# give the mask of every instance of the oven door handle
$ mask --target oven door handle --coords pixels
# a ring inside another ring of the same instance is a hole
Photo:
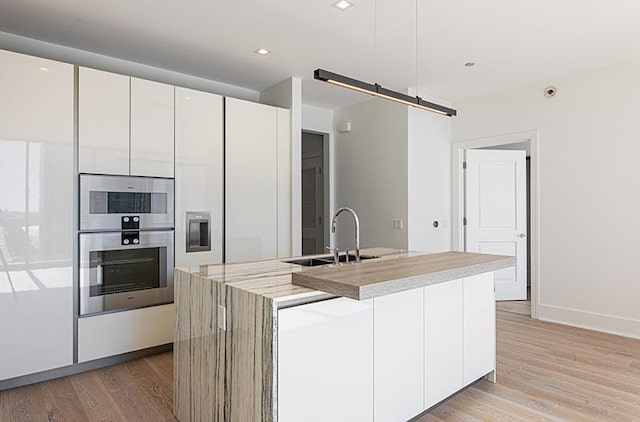
[[[99,264],[99,265],[96,266],[96,285],[100,286],[101,285],[103,284],[103,266]]]

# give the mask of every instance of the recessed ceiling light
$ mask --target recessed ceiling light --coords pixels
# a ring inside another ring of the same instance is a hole
[[[40,70],[43,71],[48,71],[48,68],[44,67],[40,67]]]
[[[475,62],[466,62],[465,65],[467,67],[471,67],[475,66]]]
[[[186,96],[185,99],[187,100],[191,100],[191,97],[190,96]]]
[[[333,3],[333,6],[343,11],[349,8],[354,5],[350,1],[344,0],[338,0],[337,2]]]
[[[266,55],[270,53],[271,51],[264,48],[260,48],[254,51],[257,54],[262,55]]]

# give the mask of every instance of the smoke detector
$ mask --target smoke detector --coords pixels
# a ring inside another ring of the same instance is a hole
[[[543,93],[546,98],[551,98],[555,96],[557,92],[557,88],[555,86],[551,85],[544,89]]]

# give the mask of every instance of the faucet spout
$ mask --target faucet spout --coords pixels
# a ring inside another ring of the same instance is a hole
[[[342,212],[346,212],[352,215],[355,225],[355,247],[356,263],[360,263],[360,254],[359,223],[359,219],[356,213],[353,209],[346,207],[340,207],[336,212],[333,217],[331,225],[331,232],[336,234],[336,226],[337,218]],[[337,251],[337,247],[335,250]]]

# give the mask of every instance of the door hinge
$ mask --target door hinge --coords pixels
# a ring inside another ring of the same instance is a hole
[[[467,225],[467,221],[466,217],[463,217],[463,225],[465,226]]]
[[[322,175],[322,167],[317,168],[319,169],[319,175]]]
[[[322,226],[322,218],[320,215],[318,218],[318,225],[321,226]]]
[[[465,169],[467,168],[467,162],[465,161],[464,160],[462,168]]]

